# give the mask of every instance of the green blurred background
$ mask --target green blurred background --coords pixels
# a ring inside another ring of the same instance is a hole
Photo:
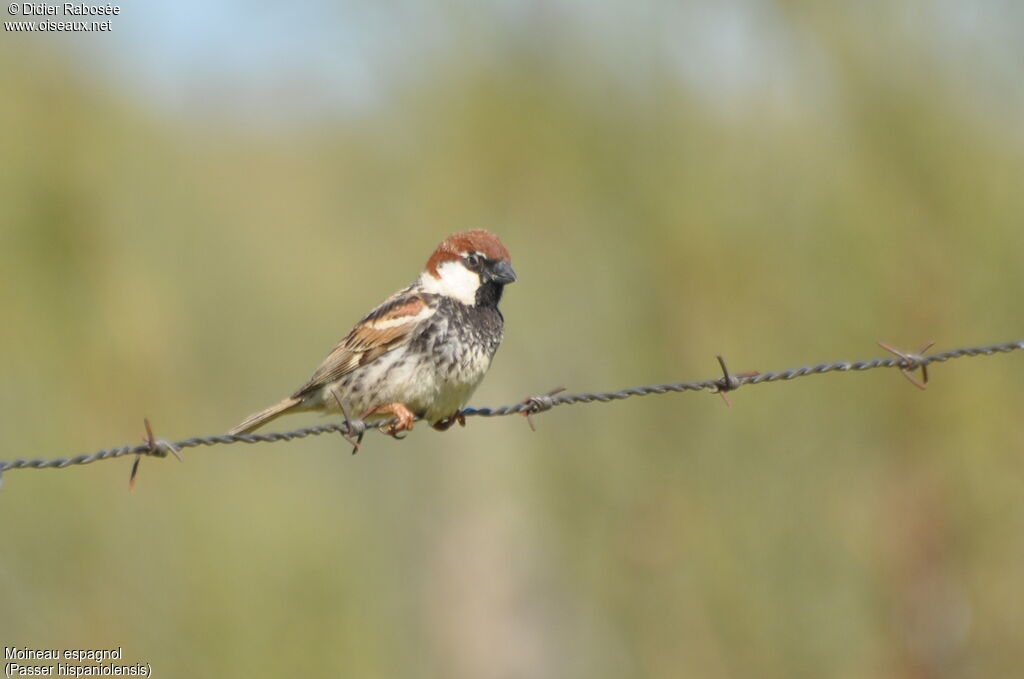
[[[109,34],[0,36],[1,458],[69,455],[140,440],[145,416],[167,440],[220,432],[297,387],[363,312],[413,277],[437,241],[452,231],[483,226],[502,235],[521,279],[505,295],[506,339],[473,405],[503,405],[563,384],[573,392],[714,376],[719,353],[739,372],[877,355],[879,338],[909,349],[991,343],[1022,337],[1024,169],[1022,5],[1010,2],[571,2],[311,3],[301,8],[191,2],[126,4]],[[128,459],[61,471],[8,471],[0,498],[0,639],[5,646],[124,648],[126,661],[150,662],[158,676],[661,677],[1014,677],[1024,665],[1024,431],[1020,423],[1024,357],[1013,354],[938,365],[924,393],[889,371],[825,376],[737,391],[732,409],[708,394],[671,395],[559,409],[539,417],[536,434],[519,418],[475,421],[442,435],[421,426],[402,442],[371,434],[357,457],[336,437],[186,451],[185,462],[143,460],[136,492],[127,493]],[[281,427],[319,422],[315,416],[295,416]]]

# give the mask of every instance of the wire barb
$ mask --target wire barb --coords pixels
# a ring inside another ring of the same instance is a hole
[[[737,378],[730,374],[726,363],[722,355],[717,355],[716,357],[724,376],[716,382],[715,390],[722,398],[727,407],[732,407],[732,402],[728,397],[727,392],[738,388],[741,384]]]
[[[344,420],[345,429],[338,431],[344,439],[353,446],[352,455],[358,454],[366,429],[366,423],[362,420],[352,420],[336,388],[331,388],[330,392],[335,399],[342,413]]]
[[[554,407],[555,403],[553,397],[559,393],[566,390],[566,386],[559,386],[542,395],[530,396],[518,405],[520,415],[525,417],[532,431],[536,432],[536,427],[531,416],[549,410]]]
[[[714,393],[718,393],[722,398],[727,407],[732,407],[732,403],[726,392],[732,391],[737,389],[745,383],[742,378],[749,378],[761,374],[757,371],[750,371],[733,375],[729,370],[724,359],[721,355],[717,355],[716,357],[722,371],[723,377],[715,381],[711,388]]]
[[[144,423],[146,434],[143,440],[144,442],[145,450],[136,452],[136,457],[131,468],[128,489],[130,492],[134,490],[138,471],[143,454],[147,454],[159,457],[166,457],[168,452],[173,453],[180,463],[184,461],[177,447],[173,444],[164,440],[155,438],[151,424],[148,418],[144,418]]]
[[[899,366],[901,374],[912,384],[922,390],[925,390],[929,379],[927,370],[928,362],[924,355],[934,344],[934,341],[929,342],[916,354],[902,351],[888,344],[878,341],[879,346],[902,359]],[[917,368],[921,368],[922,379],[919,381],[913,374]]]
[[[897,368],[913,383],[923,389],[928,380],[927,367],[932,364],[951,360],[1024,350],[1024,339],[994,345],[961,347],[938,353],[925,355],[932,345],[928,344],[916,355],[879,343],[894,356],[857,361],[837,361],[773,372],[730,373],[723,358],[718,357],[723,376],[713,379],[640,386],[613,391],[558,395],[564,389],[560,387],[545,394],[528,398],[518,403],[494,408],[463,408],[459,416],[497,417],[521,413],[535,431],[531,416],[557,406],[600,402],[605,403],[639,396],[709,390],[721,394],[749,385],[768,383],[833,372],[865,371],[880,368]],[[243,443],[251,444],[287,441],[330,433],[339,433],[357,449],[368,426],[361,420],[351,420],[343,408],[345,422],[307,427],[284,432],[231,434],[195,437],[172,443],[154,437],[150,423],[146,420],[146,437],[141,445],[128,445],[73,457],[0,460],[0,485],[5,471],[20,468],[46,468],[61,469],[129,455],[136,455],[129,483],[134,483],[141,456],[166,457],[170,452],[181,461],[180,450],[185,448]],[[920,368],[923,378],[919,382],[912,373]],[[379,425],[385,427],[398,421],[394,418]]]

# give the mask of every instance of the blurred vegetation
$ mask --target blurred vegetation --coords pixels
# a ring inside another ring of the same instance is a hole
[[[451,231],[484,225],[502,235],[521,277],[506,298],[507,339],[473,404],[497,406],[563,384],[576,391],[712,376],[718,352],[738,371],[875,355],[877,338],[912,349],[933,338],[941,348],[1019,338],[1024,284],[1024,148],[1019,121],[1020,82],[986,60],[955,59],[928,22],[928,3],[783,3],[763,6],[791,46],[794,88],[757,87],[716,97],[680,75],[669,39],[620,62],[602,41],[566,40],[554,20],[503,30],[500,13],[466,19],[449,5],[452,41],[397,81],[373,108],[301,126],[253,129],[216,116],[176,119],[94,75],[50,40],[0,42],[0,124],[6,132],[0,173],[1,457],[69,455],[138,439],[144,415],[168,439],[221,431],[296,387],[362,312],[413,277],[434,244]],[[679,677],[1010,677],[1023,665],[1024,433],[1020,426],[1020,355],[939,365],[927,393],[917,393],[893,373],[830,376],[739,391],[730,410],[708,395],[673,395],[559,410],[539,417],[537,434],[516,418],[477,422],[443,435],[419,429],[401,443],[374,436],[354,458],[340,439],[188,451],[185,463],[143,461],[137,492],[126,493],[127,461],[58,472],[10,472],[0,496],[0,640],[17,647],[124,647],[126,660],[149,662],[161,676]]]

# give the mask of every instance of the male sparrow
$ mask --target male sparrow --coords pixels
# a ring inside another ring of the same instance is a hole
[[[505,285],[516,280],[508,251],[496,236],[482,229],[453,234],[440,243],[427,262],[424,270],[414,282],[385,300],[361,320],[327,356],[309,380],[291,396],[251,416],[231,430],[230,434],[248,433],[283,414],[304,411],[340,411],[368,421],[397,418],[387,431],[391,435],[413,428],[414,418],[421,417],[442,432],[462,417],[458,415],[486,373],[503,336],[503,317],[498,307]]]

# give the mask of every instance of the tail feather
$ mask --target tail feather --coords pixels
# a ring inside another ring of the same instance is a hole
[[[291,397],[283,400],[263,410],[251,415],[227,433],[231,434],[242,434],[249,433],[293,409],[302,402],[302,398]]]

